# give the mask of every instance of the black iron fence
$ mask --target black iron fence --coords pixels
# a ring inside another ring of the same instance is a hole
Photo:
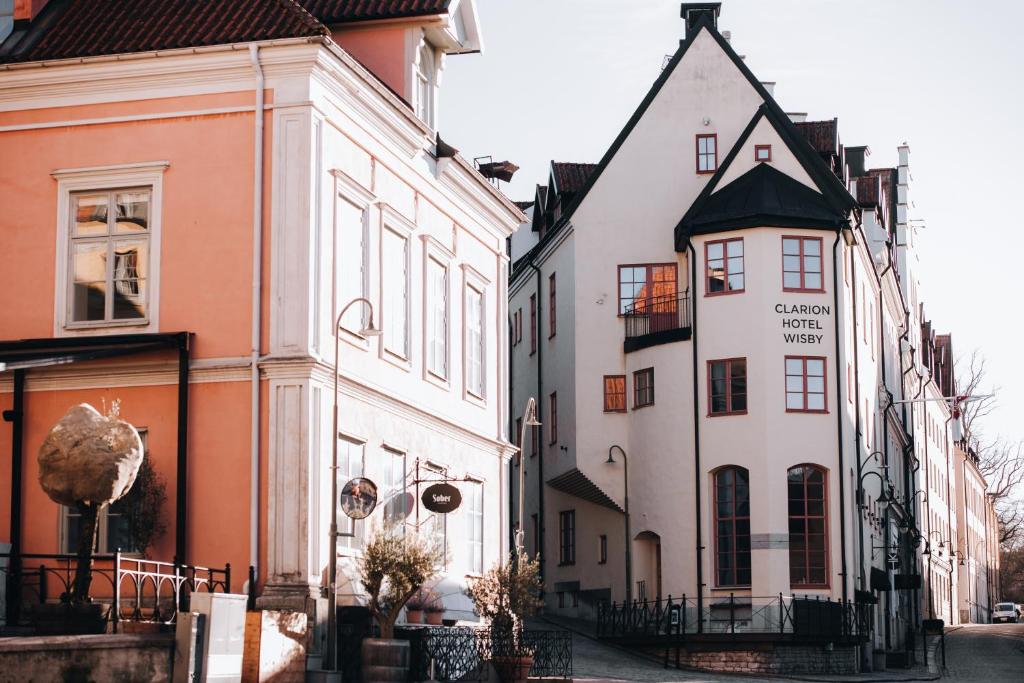
[[[639,299],[627,307],[623,314],[625,321],[625,339],[630,339],[658,333],[687,328],[691,325],[688,293],[681,292]]]
[[[482,681],[490,679],[487,662],[499,662],[523,655],[533,656],[529,677],[570,678],[572,674],[572,645],[571,632],[526,629],[518,640],[510,632],[474,627],[413,627],[396,630],[397,637],[410,641],[410,681]]]
[[[112,606],[110,618],[115,633],[119,623],[127,621],[168,625],[175,623],[177,611],[188,609],[190,596],[196,592],[230,592],[232,567],[212,568],[173,562],[161,562],[118,553],[93,556],[91,593],[97,602],[109,602]],[[31,626],[31,608],[36,605],[67,600],[71,593],[77,568],[77,554],[0,554],[0,579],[5,583],[4,610],[7,626]]]
[[[805,641],[857,641],[868,634],[867,615],[862,606],[849,601],[817,596],[778,595],[769,597],[730,596],[705,596],[702,601],[684,596],[634,601],[630,603],[601,603],[598,607],[597,636],[607,638],[670,639],[701,635],[722,637],[773,636],[784,640]]]

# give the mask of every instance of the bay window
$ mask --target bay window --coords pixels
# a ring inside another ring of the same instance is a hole
[[[746,362],[744,358],[708,361],[708,413],[713,416],[718,415],[741,414],[746,413],[747,407],[747,381]]]
[[[744,246],[742,238],[712,241],[705,244],[706,279],[706,295],[729,294],[742,292],[745,288],[744,273]]]
[[[819,292],[823,291],[822,262],[822,238],[782,237],[783,268],[783,287],[785,291],[802,291]]]

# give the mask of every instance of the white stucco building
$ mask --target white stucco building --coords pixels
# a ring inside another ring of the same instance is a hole
[[[514,236],[510,310],[513,331],[511,411],[519,419],[526,397],[536,396],[542,423],[525,443],[526,548],[541,555],[550,611],[591,618],[598,603],[686,595],[709,625],[723,601],[742,596],[748,614],[780,595],[856,601],[869,616],[873,648],[897,656],[910,642],[922,616],[919,566],[925,532],[921,472],[928,457],[951,453],[951,438],[935,431],[926,457],[922,423],[946,429],[951,407],[944,401],[912,403],[919,385],[941,399],[935,366],[922,350],[912,225],[908,218],[909,148],[902,146],[897,168],[868,168],[868,148],[842,146],[836,120],[807,121],[805,115],[786,114],[717,28],[719,3],[685,3],[686,36],[646,96],[598,164],[552,163],[547,184],[538,187],[528,222]],[[956,529],[955,512],[934,519]]]

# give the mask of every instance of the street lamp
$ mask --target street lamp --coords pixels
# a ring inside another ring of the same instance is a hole
[[[357,303],[363,303],[369,311],[368,324],[358,333],[363,337],[374,337],[382,335],[381,329],[375,327],[373,316],[373,304],[362,296],[350,301],[342,308],[335,321],[332,331],[334,339],[333,426],[331,480],[331,505],[332,509],[329,536],[329,545],[330,549],[328,575],[328,631],[325,655],[327,670],[337,671],[336,653],[337,625],[336,605],[338,516],[338,452],[339,422],[338,379],[340,371],[339,362],[339,330],[342,318],[351,306]]]
[[[617,449],[623,458],[624,466],[624,506],[625,528],[625,560],[626,582],[626,590],[625,594],[626,604],[631,603],[632,572],[631,565],[631,538],[629,505],[628,488],[628,456],[622,447],[618,445],[612,445],[609,449],[606,464],[614,464],[613,451]]]
[[[516,548],[516,560],[525,551],[524,514],[525,478],[525,465],[523,457],[527,428],[540,426],[541,422],[537,420],[536,411],[536,400],[531,396],[527,401],[523,415],[523,421],[521,427],[519,446],[519,494],[518,527],[515,540]]]

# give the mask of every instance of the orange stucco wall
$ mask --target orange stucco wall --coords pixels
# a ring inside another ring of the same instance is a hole
[[[378,28],[337,31],[332,36],[339,45],[382,80],[399,96],[406,98],[406,81],[409,76],[407,69],[408,63],[405,57],[405,39],[406,27],[379,27]]]
[[[55,170],[154,161],[169,161],[162,184],[159,332],[193,331],[192,359],[239,358],[250,353],[252,274],[253,113],[242,111],[0,132],[0,226],[0,340],[53,337],[56,276],[57,182],[50,174]],[[249,562],[250,458],[250,384],[246,381],[192,381],[190,392],[187,560],[208,566],[233,565],[232,589],[241,591]],[[166,534],[147,554],[154,559],[170,560],[174,553],[175,521],[177,385],[173,384],[54,390],[33,385],[47,370],[30,370],[26,396],[23,488],[23,552],[59,552],[59,509],[38,487],[37,450],[48,430],[72,404],[87,402],[102,410],[103,402],[120,399],[122,417],[149,430],[149,449],[155,467],[167,483]],[[254,93],[242,92],[0,113],[0,126],[19,126],[253,106]],[[272,112],[265,113],[264,182],[264,341],[268,326]],[[0,422],[0,540],[10,539],[11,424]],[[108,361],[118,367],[133,362],[175,361],[174,353]],[[11,408],[12,394],[0,387],[0,409]],[[261,419],[265,440],[267,423],[265,399]],[[266,485],[262,492],[265,540]],[[266,482],[265,447],[262,466]]]

